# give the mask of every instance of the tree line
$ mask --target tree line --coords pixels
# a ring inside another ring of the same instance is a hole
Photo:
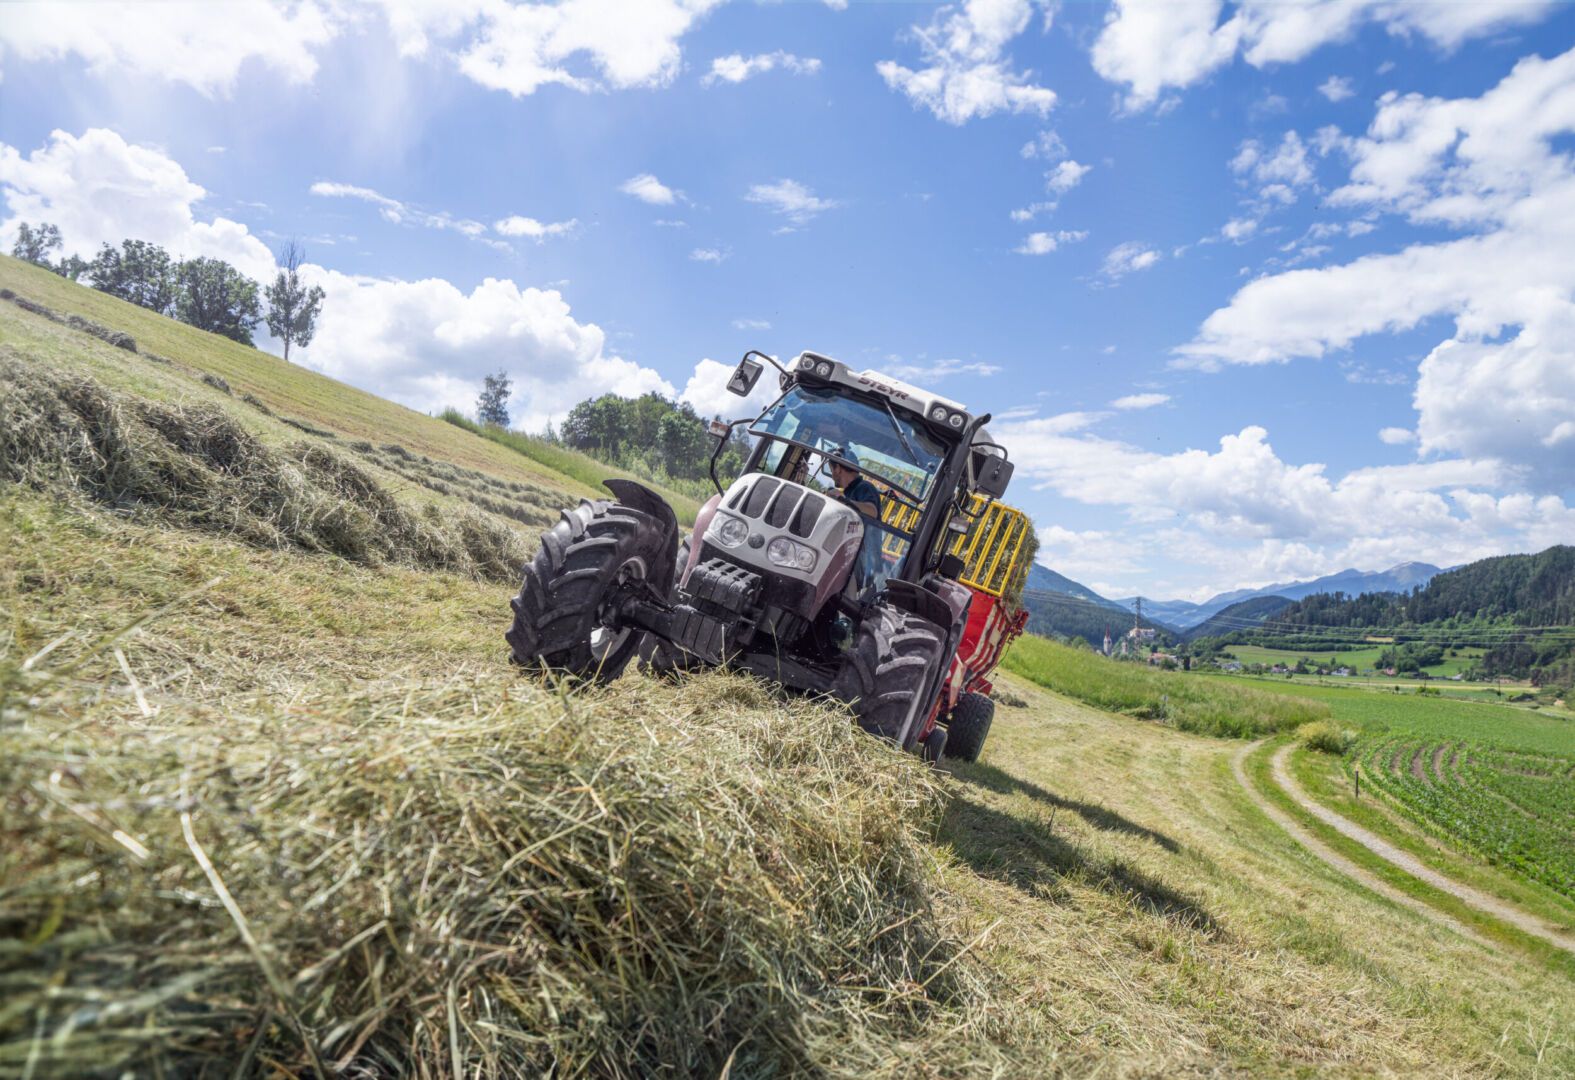
[[[12,255],[137,305],[250,346],[254,329],[264,322],[272,336],[282,342],[287,362],[292,347],[305,347],[312,341],[325,296],[321,286],[307,286],[299,274],[305,251],[292,239],[278,253],[279,269],[273,281],[264,287],[223,260],[206,257],[178,260],[161,246],[137,239],[124,239],[118,248],[105,242],[91,261],[74,255],[56,258],[64,243],[58,226],[46,223],[35,226],[23,221],[12,249]]]

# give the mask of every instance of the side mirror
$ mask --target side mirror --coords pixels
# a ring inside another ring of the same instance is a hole
[[[707,422],[707,431],[710,436],[716,439],[725,440],[728,436],[731,430],[731,425],[719,418],[714,418]]]
[[[984,450],[978,449],[972,451],[972,463],[975,480],[975,490],[992,498],[1001,498],[1005,494],[1013,474],[1014,466],[1006,457],[990,453]]]
[[[752,360],[746,357],[741,361],[730,378],[727,387],[730,392],[741,397],[746,397],[751,393],[763,371],[763,366],[760,362]]]

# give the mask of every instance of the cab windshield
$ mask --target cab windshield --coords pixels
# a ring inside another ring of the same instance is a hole
[[[912,422],[903,412],[853,398],[834,389],[800,385],[790,389],[778,402],[759,416],[751,428],[752,434],[796,443],[821,452],[841,449],[866,476],[894,487],[922,502],[927,496],[946,454],[946,446],[923,427]]]

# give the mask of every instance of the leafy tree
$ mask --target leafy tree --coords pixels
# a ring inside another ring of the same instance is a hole
[[[288,362],[292,344],[306,347],[314,336],[316,319],[320,313],[325,293],[320,286],[307,287],[300,279],[298,269],[304,258],[304,250],[293,240],[288,242],[279,254],[281,269],[272,284],[266,287],[265,294],[268,304],[266,322],[270,333],[284,344],[284,359]]]
[[[17,237],[12,250],[14,257],[48,268],[55,269],[50,260],[50,253],[62,248],[63,242],[59,228],[53,224],[45,223],[35,227],[21,221],[18,227]]]
[[[663,466],[670,474],[678,476],[692,476],[698,466],[701,470],[709,459],[710,441],[702,422],[693,412],[685,407],[685,411],[672,411],[662,417],[657,428],[656,444]]]
[[[167,251],[158,245],[144,241],[128,239],[118,250],[105,243],[85,271],[94,288],[162,314],[174,314],[178,292],[177,264]]]
[[[566,445],[615,462],[625,445],[625,405],[628,401],[610,393],[601,397],[581,402],[572,408],[560,428],[560,437]]]
[[[484,387],[478,398],[477,407],[478,421],[485,426],[507,427],[509,420],[507,403],[512,391],[512,382],[501,368],[496,374],[487,375],[484,380]]]
[[[73,281],[78,281],[88,269],[91,264],[74,254],[63,259],[54,266],[55,272],[61,276]]]
[[[175,274],[179,291],[176,301],[176,316],[193,326],[249,345],[253,344],[252,331],[261,320],[258,284],[222,260],[200,257],[180,263]]]

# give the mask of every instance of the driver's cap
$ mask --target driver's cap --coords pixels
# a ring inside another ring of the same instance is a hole
[[[859,465],[859,461],[855,453],[849,448],[842,446],[834,446],[825,452],[834,457],[839,458],[848,463],[854,466]],[[832,464],[837,464],[837,462],[832,462]]]

